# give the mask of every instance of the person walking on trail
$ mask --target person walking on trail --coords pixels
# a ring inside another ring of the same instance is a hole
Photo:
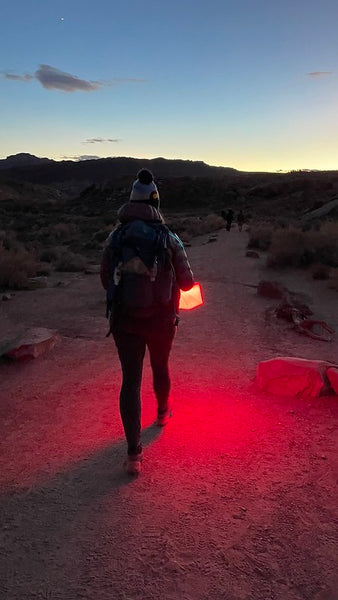
[[[179,238],[166,227],[159,209],[159,194],[151,172],[146,169],[138,171],[136,180],[133,184],[129,201],[118,210],[119,225],[111,233],[106,242],[101,265],[101,282],[107,293],[107,308],[110,315],[110,329],[117,348],[122,370],[122,385],[120,393],[120,412],[128,447],[125,466],[128,473],[137,474],[141,471],[142,457],[141,430],[141,401],[140,394],[143,364],[146,347],[148,347],[153,377],[153,385],[157,403],[156,426],[165,426],[172,415],[172,407],[169,399],[170,383],[168,360],[178,323],[178,308],[180,289],[186,291],[194,286],[194,277],[183,245]]]
[[[231,229],[232,222],[234,217],[234,213],[232,209],[228,209],[228,210],[226,214],[226,227],[227,231],[230,231]]]
[[[242,209],[241,209],[238,214],[237,219],[238,228],[241,233],[242,229],[245,219]]]

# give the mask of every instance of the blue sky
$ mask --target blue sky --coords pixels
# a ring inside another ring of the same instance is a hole
[[[22,151],[57,159],[91,156],[118,156],[184,158],[251,171],[269,171],[299,169],[338,169],[338,37],[337,33],[338,5],[336,1],[289,0],[269,4],[265,1],[185,0],[162,3],[151,0],[95,1],[13,0],[2,6],[2,29],[0,39],[0,158]]]

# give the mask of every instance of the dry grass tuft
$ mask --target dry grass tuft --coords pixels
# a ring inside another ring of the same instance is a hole
[[[87,262],[84,256],[65,250],[60,255],[56,261],[54,266],[57,271],[64,272],[77,272],[82,271],[85,269]]]
[[[257,249],[265,251],[269,248],[274,230],[274,227],[270,224],[262,223],[250,227],[249,231],[249,235],[248,248],[253,249]]]
[[[304,266],[313,262],[314,257],[308,248],[307,235],[299,229],[293,228],[286,229],[278,229],[273,233],[267,259],[267,265],[271,267],[287,267],[285,266],[297,267]]]
[[[16,244],[16,247],[10,248],[6,248],[0,240],[0,288],[5,289],[22,289],[26,287],[29,277],[36,276],[39,266],[35,253],[27,251],[22,245]]]
[[[218,230],[224,228],[225,223],[223,218],[216,214],[212,213],[202,218],[194,216],[168,219],[167,223],[170,229],[171,229],[180,236],[183,242],[187,242],[191,240],[191,238],[213,232]]]
[[[252,248],[268,249],[267,265],[271,267],[303,267],[315,264],[322,265],[320,274],[318,268],[318,275],[313,278],[329,278],[324,273],[324,267],[338,267],[338,222],[329,222],[324,224],[318,229],[313,229],[304,231],[295,227],[281,228],[269,231],[267,228],[254,228],[250,233],[250,238],[248,246]]]

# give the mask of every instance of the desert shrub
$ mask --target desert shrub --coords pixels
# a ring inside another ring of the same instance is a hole
[[[50,228],[50,232],[53,238],[58,240],[61,239],[68,239],[75,236],[78,232],[78,226],[72,223],[57,223]]]
[[[169,228],[179,235],[184,241],[188,241],[193,237],[218,230],[224,227],[224,221],[222,217],[212,213],[204,217],[195,217],[197,216],[169,219],[167,222]]]
[[[92,239],[94,242],[98,242],[100,243],[105,241],[114,228],[115,227],[111,224],[97,231],[93,234]]]
[[[316,280],[326,280],[330,278],[330,269],[328,266],[321,263],[314,263],[311,268],[312,278]]]
[[[267,261],[268,266],[277,267],[291,266],[296,267],[307,266],[316,263],[322,265],[321,271],[325,279],[323,266],[332,267],[338,267],[338,222],[330,222],[322,224],[320,228],[306,231],[292,227],[285,229],[278,229],[273,232],[271,239]],[[318,270],[318,278],[320,277]]]
[[[11,249],[17,249],[21,246],[22,248],[22,244],[19,243],[16,237],[16,232],[12,230],[9,230],[5,231],[1,231],[0,241],[0,245],[2,243],[3,247],[8,250]]]
[[[86,263],[86,259],[82,255],[78,254],[68,251],[63,251],[60,255],[56,261],[54,265],[57,271],[68,272],[76,272],[84,270]]]
[[[205,226],[206,226],[208,230],[206,233],[218,230],[224,227],[224,221],[223,217],[220,216],[213,213],[208,215],[207,216],[205,220]]]
[[[41,251],[39,255],[39,260],[43,262],[50,263],[57,260],[59,258],[60,254],[60,248],[56,247],[49,247],[51,248],[46,248]]]
[[[267,265],[271,267],[283,267],[288,266],[297,267],[309,264],[313,261],[313,257],[311,254],[311,249],[308,248],[306,234],[300,230],[295,228],[289,228],[287,229],[277,229],[272,235],[271,241],[267,258]]]
[[[248,248],[252,248],[261,250],[265,251],[269,248],[271,241],[272,236],[274,229],[272,225],[263,223],[261,224],[253,225],[250,227],[249,234]]]
[[[56,224],[43,227],[40,228],[36,234],[36,238],[41,242],[46,243],[56,243],[61,242],[65,240],[70,240],[76,238],[79,234],[79,228],[77,225],[69,223],[56,223]]]
[[[338,222],[327,222],[322,225],[319,230],[311,231],[307,232],[307,238],[310,246],[313,248],[315,260],[323,264],[333,267],[338,267]]]
[[[35,254],[26,250],[22,245],[15,248],[10,248],[8,249],[0,242],[0,288],[23,289],[27,284],[28,278],[36,275],[39,264],[36,259]]]
[[[52,269],[49,263],[40,263],[38,267],[37,268],[36,275],[39,276],[49,276],[51,273]]]
[[[103,221],[105,225],[109,226],[113,229],[114,226],[116,222],[116,212],[114,211],[109,211],[111,212],[107,212],[103,217]]]
[[[331,274],[330,279],[328,285],[329,288],[334,290],[338,292],[338,268],[331,270]]]

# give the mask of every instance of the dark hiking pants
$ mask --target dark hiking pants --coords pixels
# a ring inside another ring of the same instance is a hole
[[[141,429],[141,400],[140,395],[143,365],[146,347],[148,347],[153,375],[153,385],[158,407],[158,412],[165,412],[168,407],[168,400],[170,388],[170,381],[168,361],[176,328],[172,322],[167,320],[157,323],[150,323],[143,320],[128,321],[124,324],[122,320],[113,327],[113,335],[117,348],[121,364],[123,377],[120,395],[120,412],[128,446],[128,454],[138,454],[142,448],[140,439]]]

